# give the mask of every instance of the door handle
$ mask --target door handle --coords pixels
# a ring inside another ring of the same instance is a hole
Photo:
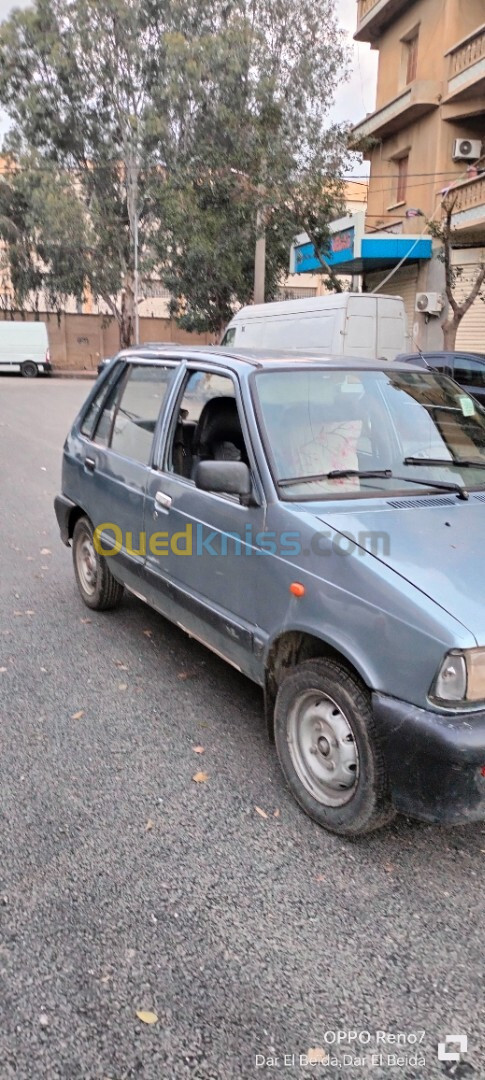
[[[172,498],[168,495],[158,490],[155,495],[155,505],[160,508],[165,509],[169,509],[172,504]]]
[[[84,460],[84,466],[86,470],[90,472],[94,472],[96,467],[96,463],[95,459],[87,457]]]

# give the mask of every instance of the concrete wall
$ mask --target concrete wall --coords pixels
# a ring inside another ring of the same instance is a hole
[[[70,314],[62,315],[59,321],[53,313],[40,313],[40,319],[47,325],[52,364],[57,368],[67,370],[94,370],[101,358],[113,355],[119,350],[119,338],[118,327],[115,320],[96,315],[84,315]],[[153,341],[193,345],[210,343],[213,339],[210,334],[189,334],[179,329],[173,320],[156,318],[142,319],[140,321],[140,339],[142,344]],[[35,321],[34,313],[27,313],[24,321]],[[14,312],[15,321],[22,321],[22,315]],[[5,313],[0,313],[0,334],[1,332],[1,320],[5,317]],[[6,313],[9,320],[11,313]]]

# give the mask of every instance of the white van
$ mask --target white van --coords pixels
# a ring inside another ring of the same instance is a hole
[[[343,292],[319,297],[243,307],[229,323],[221,344],[252,348],[282,348],[300,351],[317,348],[335,355],[344,355],[375,359],[393,359],[408,346],[407,320],[403,300],[395,296]]]
[[[27,378],[34,378],[40,373],[46,374],[51,373],[52,369],[50,359],[47,329],[44,322],[14,322],[6,320],[0,320],[0,372],[18,372]]]

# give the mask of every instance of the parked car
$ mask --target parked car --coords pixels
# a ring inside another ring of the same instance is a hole
[[[402,298],[394,296],[341,292],[318,297],[246,306],[237,312],[227,327],[222,342],[223,347],[235,344],[237,348],[293,349],[304,354],[310,349],[328,350],[332,355],[355,356],[366,358],[392,359],[409,347],[406,312]]]
[[[20,373],[23,377],[34,378],[41,374],[51,374],[52,368],[50,358],[47,328],[44,322],[29,321],[15,322],[3,320],[0,324],[0,372]]]
[[[485,354],[472,352],[448,351],[440,352],[427,352],[419,354],[404,354],[399,356],[397,360],[417,364],[441,372],[452,377],[481,403],[485,405]]]
[[[62,491],[54,503],[63,543],[72,545],[74,572],[83,603],[99,612],[119,605],[125,587],[263,687],[267,720],[285,777],[297,801],[314,820],[336,833],[352,836],[378,828],[398,810],[429,822],[466,822],[485,819],[485,609],[480,588],[485,545],[485,411],[451,379],[409,364],[250,351],[165,346],[123,351],[92,389],[67,438],[63,456]]]
[[[100,360],[97,366],[97,371],[98,375],[102,373],[105,369],[112,361],[115,357],[107,357],[109,358],[104,358]]]

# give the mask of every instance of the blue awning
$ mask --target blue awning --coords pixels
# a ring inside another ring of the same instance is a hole
[[[345,227],[332,229],[331,248],[325,258],[329,266],[349,275],[362,274],[368,271],[392,268],[404,259],[407,264],[432,259],[432,238],[427,236],[405,235],[391,233],[365,234],[360,221],[354,223],[350,217],[343,222],[334,224]],[[314,247],[305,235],[297,238],[292,248],[291,259],[291,272],[298,274],[324,272],[321,262],[315,254]]]

